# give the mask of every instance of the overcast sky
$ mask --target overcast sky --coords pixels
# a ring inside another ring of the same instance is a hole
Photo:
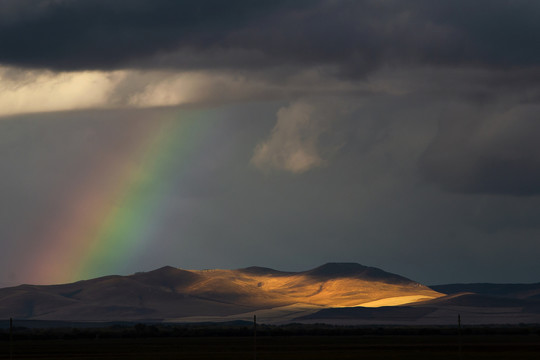
[[[356,262],[394,272],[426,284],[457,282],[540,282],[540,45],[540,1],[390,1],[322,1],[2,0],[0,8],[0,284],[55,283],[114,273],[127,274],[168,265],[189,269],[238,268],[255,265],[293,271],[306,270],[328,262]],[[97,220],[90,221],[85,201],[95,200],[106,218],[111,208],[138,211],[136,242],[129,230],[112,244],[100,243],[107,256],[91,255],[92,244],[106,241],[92,238],[84,226],[106,227]],[[180,130],[167,138],[165,129],[186,123],[199,130]],[[119,200],[111,189],[124,187],[129,194]],[[136,192],[146,201],[135,203],[124,200]],[[119,169],[139,169],[138,177],[124,175]],[[86,272],[65,271],[81,262]]]

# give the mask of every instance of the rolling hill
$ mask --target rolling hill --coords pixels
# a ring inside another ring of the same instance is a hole
[[[310,314],[322,309],[344,307],[394,305],[439,298],[444,295],[409,279],[375,268],[353,263],[329,263],[317,268],[301,272],[283,272],[267,268],[255,267],[232,270],[185,270],[168,266],[153,271],[124,276],[109,276],[62,285],[24,285],[0,289],[0,317],[33,320],[90,321],[209,321],[231,320],[248,318],[255,312],[263,322],[285,322],[293,318]]]

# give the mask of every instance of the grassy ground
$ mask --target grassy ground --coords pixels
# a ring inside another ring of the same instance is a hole
[[[460,357],[458,337],[454,336],[431,335],[427,336],[418,335],[406,336],[387,335],[381,336],[280,336],[258,337],[257,342],[257,360],[274,359],[286,360],[323,359],[333,360],[338,359],[463,359],[540,359],[540,336],[535,335],[478,335],[464,336],[462,340],[462,351]],[[39,359],[43,360],[64,359],[186,359],[200,360],[207,359],[229,359],[233,360],[254,359],[254,348],[253,337],[183,337],[179,338],[87,339],[22,340],[14,341],[12,359]],[[9,359],[9,342],[3,340],[0,344],[0,359]]]

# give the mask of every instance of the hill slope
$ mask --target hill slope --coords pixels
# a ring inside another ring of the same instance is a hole
[[[113,320],[132,321],[152,320],[159,321],[166,320],[185,321],[197,319],[215,320],[246,316],[256,311],[277,321],[292,314],[309,313],[325,308],[353,306],[391,299],[400,303],[437,298],[443,295],[409,279],[377,269],[356,264],[331,263],[308,271],[300,272],[283,272],[266,268],[255,267],[233,270],[184,270],[171,267],[164,267],[153,271],[126,276],[108,276],[69,284],[45,286],[29,285],[0,289],[0,318],[11,317],[21,319],[78,321],[109,321]]]

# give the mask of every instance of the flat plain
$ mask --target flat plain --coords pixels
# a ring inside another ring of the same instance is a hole
[[[414,335],[314,336],[269,336],[257,338],[257,349],[256,360],[272,359],[293,360],[302,359],[455,359],[538,359],[540,355],[540,334],[525,334],[507,335],[477,335],[463,336],[461,340],[461,353],[459,347],[459,337],[455,335]],[[64,339],[34,339],[13,341],[12,359],[39,359],[43,360],[66,359],[191,359],[197,360],[210,359],[223,359],[238,360],[255,358],[253,337],[246,336],[236,337],[205,337],[150,338]],[[4,340],[0,343],[2,348],[0,359],[10,359],[9,342]]]

